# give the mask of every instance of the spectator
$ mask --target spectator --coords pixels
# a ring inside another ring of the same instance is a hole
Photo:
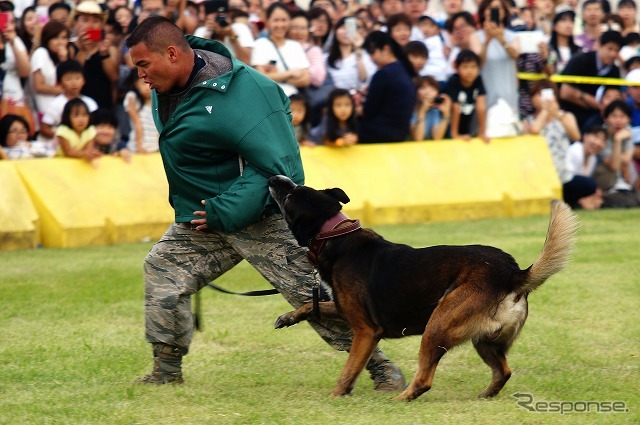
[[[429,52],[426,46],[423,42],[417,41],[410,41],[403,47],[404,51],[412,65],[415,72],[420,76],[424,76],[423,71],[427,64],[429,57]]]
[[[62,93],[62,88],[57,85],[56,70],[57,64],[68,59],[69,51],[69,29],[62,23],[55,21],[51,21],[44,25],[41,35],[41,46],[34,51],[31,58],[31,73],[30,77],[34,95],[35,105],[37,109],[39,117],[45,112],[56,96]]]
[[[640,46],[640,33],[634,32],[628,32],[624,37],[623,43],[624,44],[620,51],[619,56],[620,61],[625,62],[631,58],[636,57],[638,54]]]
[[[400,46],[386,33],[379,31],[374,31],[365,40],[363,46],[379,69],[373,76],[370,83],[362,111],[362,117],[359,123],[359,143],[388,142],[396,142],[407,140],[409,135],[409,125],[415,102],[415,88],[412,79],[415,75],[413,68]]]
[[[309,74],[310,65],[302,47],[299,42],[286,38],[290,23],[290,12],[282,3],[274,3],[267,9],[267,27],[269,31],[268,37],[258,39],[252,52],[251,63],[256,69],[278,83],[287,96],[297,93],[299,88],[307,87],[310,81]]]
[[[524,124],[526,133],[544,136],[548,146],[559,179],[563,185],[568,184],[574,179],[574,172],[566,167],[566,158],[569,147],[572,142],[580,140],[581,136],[576,119],[571,113],[561,110],[557,101],[557,86],[549,80],[538,80],[531,86],[531,98],[535,110],[534,114],[526,117]],[[565,199],[570,205],[578,203],[578,199]],[[544,89],[545,97],[541,94]]]
[[[442,27],[446,27],[448,21],[456,15],[464,11],[464,7],[463,0],[440,0],[441,5],[441,11],[437,13],[426,13],[429,15],[435,17],[436,22]],[[472,12],[466,12],[470,14]]]
[[[115,86],[119,77],[119,66],[121,59],[119,49],[103,38],[103,31],[107,15],[94,0],[84,0],[76,7],[73,19],[73,23],[77,38],[73,45],[74,54],[73,58],[81,64],[84,70],[85,82],[82,93],[94,99],[101,108],[113,109],[115,97]]]
[[[137,18],[134,13],[129,7],[125,6],[119,6],[113,10],[112,8],[112,13],[116,22],[121,26],[123,30],[123,34],[128,35],[135,27],[137,23]]]
[[[518,83],[516,61],[519,55],[519,40],[515,33],[507,29],[509,18],[509,8],[505,0],[482,0],[478,8],[478,17],[481,28],[477,33],[481,46],[480,55],[482,66],[481,73],[486,90],[486,98],[487,108],[491,108],[501,98],[505,100],[515,115],[519,111],[518,92]],[[490,18],[490,10],[496,7],[499,11],[499,23],[493,23]]]
[[[337,22],[336,27],[335,36],[330,46],[329,51],[326,57],[327,70],[332,80],[335,87],[350,90],[359,90],[366,86],[377,69],[376,65],[371,59],[368,53],[362,49],[363,40],[359,37],[355,40],[350,39],[347,33],[345,25],[345,20],[344,18]]]
[[[194,35],[199,37],[216,40],[224,44],[238,60],[249,64],[251,57],[251,53],[255,42],[248,25],[240,22],[231,22],[231,18],[227,6],[227,1],[223,0],[209,0],[204,2],[204,7],[206,16],[205,21],[205,25],[199,27],[195,30]]]
[[[63,111],[65,106],[70,99],[80,98],[84,101],[90,113],[94,111],[98,108],[96,101],[87,96],[80,94],[85,83],[82,66],[76,60],[66,60],[68,61],[58,63],[56,71],[57,81],[63,92],[54,98],[41,113],[42,115],[39,135],[41,140],[49,140],[53,138],[56,130],[61,121]]]
[[[600,86],[596,92],[595,99],[599,105],[598,113],[591,115],[580,128],[584,131],[589,128],[596,126],[604,126],[604,110],[612,101],[625,99],[620,86]]]
[[[478,37],[475,31],[476,27],[476,21],[472,14],[466,11],[462,11],[453,15],[446,23],[446,28],[448,33],[448,37],[451,43],[449,55],[447,61],[446,74],[447,78],[455,73],[455,61],[460,51],[465,50],[470,50],[474,52],[479,52],[482,48]]]
[[[487,111],[486,98],[486,93],[480,71],[480,57],[474,52],[470,50],[463,50],[458,55],[455,62],[456,73],[452,75],[447,83],[446,91],[452,102],[451,123],[450,129],[452,138],[457,139],[469,140],[476,135],[488,144],[489,140],[486,134],[486,115]]]
[[[0,159],[19,159],[32,158],[33,156],[31,143],[28,142],[29,130],[29,123],[22,117],[17,115],[10,114],[3,116],[0,120]]]
[[[332,32],[333,23],[328,13],[325,9],[318,7],[312,7],[309,11],[308,16],[310,23],[311,43],[322,48],[323,52],[327,52],[332,41],[333,37]]]
[[[290,106],[292,118],[292,122],[296,138],[300,146],[316,146],[315,142],[311,140],[310,133],[310,121],[308,112],[309,110],[308,104],[304,95],[299,94],[290,95]]]
[[[598,50],[579,54],[572,58],[564,69],[563,74],[570,75],[617,78],[621,75],[615,61],[623,42],[621,34],[615,31],[608,31],[601,35]],[[563,83],[560,90],[561,107],[575,115],[581,128],[589,116],[598,113],[599,105],[595,98],[595,94],[600,85],[592,84]]]
[[[633,187],[630,171],[634,147],[630,125],[631,112],[628,105],[622,100],[618,100],[610,103],[604,110],[605,128],[607,133],[606,144],[600,156],[601,160],[594,173],[594,177],[599,186],[605,194],[608,190],[618,191],[631,191]]]
[[[56,21],[60,22],[69,27],[70,25],[69,19],[71,12],[71,7],[67,4],[63,2],[55,2],[50,5],[48,9],[48,15],[50,20]]]
[[[394,15],[400,14],[404,12],[404,0],[376,0],[379,5],[382,16],[385,23],[388,23],[389,18]]]
[[[35,6],[29,6],[24,10],[22,15],[18,22],[17,29],[18,35],[25,45],[30,55],[39,45],[40,34],[43,25],[37,18],[35,10]]]
[[[358,142],[358,135],[356,113],[356,107],[354,99],[348,90],[337,88],[331,92],[328,101],[327,111],[320,125],[312,130],[312,137],[321,144],[334,147],[351,146]]]
[[[566,8],[557,8],[554,16],[549,43],[549,56],[548,60],[553,67],[553,73],[562,73],[566,65],[572,57],[580,52],[580,47],[575,44],[573,36],[575,16],[573,10]]]
[[[640,28],[637,23],[637,6],[634,0],[619,0],[617,6],[617,14],[621,19],[623,23],[622,30],[622,35],[625,36],[630,33],[636,33],[640,32]]]
[[[330,92],[334,87],[334,82],[327,72],[327,68],[322,50],[319,46],[312,44],[309,37],[309,22],[306,14],[303,10],[293,14],[287,37],[300,43],[310,64],[309,69],[309,85],[305,90],[305,96],[308,107],[306,117],[314,125],[318,123],[322,115],[322,110],[326,105],[327,98]]]
[[[95,149],[104,155],[121,156],[125,162],[130,162],[132,156],[130,151],[118,140],[117,133],[118,126],[116,117],[114,113],[107,109],[98,109],[91,113],[90,120],[90,124],[95,128],[96,132],[94,140],[94,145]]]
[[[585,52],[593,51],[595,49],[596,41],[600,39],[601,33],[601,23],[605,16],[605,14],[601,0],[585,0],[582,4],[582,12],[581,16],[583,21],[584,31],[575,38],[576,44]]]
[[[417,100],[411,123],[411,138],[416,141],[425,140],[439,140],[444,138],[449,125],[451,114],[451,101],[448,95],[439,92],[440,83],[431,76],[426,76],[418,79],[416,87]]]
[[[546,41],[542,41],[538,43],[538,52],[525,52],[520,54],[516,61],[518,72],[533,73],[542,73],[548,75],[553,74],[553,66],[548,62],[549,54],[549,48]],[[519,115],[521,120],[522,119],[534,113],[534,107],[531,99],[530,92],[533,82],[522,79],[518,84]]]
[[[128,91],[125,96],[123,102],[125,111],[128,115],[131,123],[131,129],[128,146],[129,151],[142,154],[157,152],[159,149],[159,134],[154,123],[151,102],[151,91],[148,85],[142,79],[138,78],[137,70],[131,70],[128,80]]]
[[[1,68],[0,91],[1,100],[0,107],[0,117],[9,114],[14,114],[22,117],[27,121],[29,129],[33,129],[34,118],[31,110],[28,105],[21,79],[27,78],[30,73],[30,68],[29,51],[21,39],[16,32],[15,20],[13,16],[13,12],[6,7],[5,4],[0,4],[0,10],[9,18],[6,27],[1,35],[4,44],[3,49],[0,49]]]
[[[165,4],[165,12],[164,16],[171,20],[187,34],[193,34],[198,24],[197,16],[192,16],[186,9],[186,0],[162,0]]]
[[[570,145],[567,151],[565,168],[569,174],[573,174],[574,178],[563,185],[563,199],[573,208],[583,208],[589,210],[597,209],[601,207],[603,203],[602,191],[598,188],[596,183],[592,176],[598,161],[598,156],[602,151],[605,145],[606,130],[603,127],[595,126],[588,129],[583,133],[581,142],[577,142]]]
[[[91,163],[103,154],[94,148],[94,139],[96,134],[95,127],[90,125],[90,116],[89,111],[85,103],[80,98],[76,98],[69,101],[65,106],[60,124],[57,129],[55,134],[58,146],[57,156],[63,156],[73,158],[82,158]]]
[[[404,8],[403,12],[410,18],[411,22],[411,40],[422,41],[424,37],[420,28],[419,29],[419,24],[420,18],[427,14],[427,10],[428,0],[404,0]]]
[[[442,34],[439,26],[435,20],[428,16],[422,16],[419,20],[419,28],[423,37],[423,41],[427,48],[428,54],[428,60],[425,67],[421,70],[420,75],[424,76],[428,75],[433,77],[443,85],[447,78],[446,70],[447,58],[446,59],[444,38]]]
[[[387,29],[391,37],[403,48],[411,39],[411,34],[412,24],[411,20],[408,15],[402,13],[389,16],[387,20]]]

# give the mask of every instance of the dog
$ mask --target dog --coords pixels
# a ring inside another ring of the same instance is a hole
[[[512,256],[495,247],[479,245],[455,246],[433,246],[419,249],[387,241],[370,229],[362,228],[357,220],[350,220],[341,211],[342,205],[349,202],[348,195],[339,188],[320,190],[295,184],[286,176],[274,176],[269,179],[269,192],[281,210],[287,224],[298,243],[309,250],[308,255],[321,277],[332,289],[335,301],[313,302],[278,317],[275,323],[277,329],[319,316],[330,318],[343,318],[353,331],[353,342],[347,360],[332,395],[341,396],[350,394],[357,378],[380,340],[384,338],[398,338],[411,335],[422,335],[417,372],[408,386],[396,399],[413,400],[430,389],[438,362],[452,348],[471,339],[479,355],[492,370],[492,381],[479,397],[489,398],[497,395],[512,375],[505,356],[522,329],[528,314],[528,294],[566,266],[575,243],[578,221],[568,205],[561,201],[552,201],[549,229],[541,253],[530,267],[522,271]]]

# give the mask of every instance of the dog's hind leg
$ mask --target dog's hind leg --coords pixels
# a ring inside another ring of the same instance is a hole
[[[354,329],[354,335],[348,358],[335,388],[330,395],[335,396],[341,396],[348,395],[352,390],[355,384],[357,378],[365,366],[381,338],[380,333],[371,328],[366,328],[362,329]]]
[[[410,384],[395,400],[402,400],[411,401],[431,389],[433,380],[437,366],[441,358],[451,349],[474,336],[477,331],[475,323],[477,316],[473,314],[484,301],[476,297],[470,297],[463,289],[459,288],[448,294],[435,309],[428,322],[422,338],[419,355],[418,369]]]
[[[493,342],[485,339],[473,342],[475,348],[480,356],[484,361],[492,370],[492,380],[489,386],[483,392],[478,395],[479,398],[488,398],[493,397],[499,393],[511,376],[511,371],[508,366],[506,359],[506,354],[509,348],[508,345],[502,342]]]

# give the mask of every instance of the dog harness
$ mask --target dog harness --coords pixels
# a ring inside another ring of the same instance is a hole
[[[307,255],[310,262],[314,267],[318,265],[318,259],[325,244],[326,240],[347,234],[355,231],[361,229],[361,225],[359,220],[351,220],[341,212],[340,212],[324,223],[317,235],[309,241]]]

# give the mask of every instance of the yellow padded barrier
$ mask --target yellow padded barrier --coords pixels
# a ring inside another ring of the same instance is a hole
[[[22,183],[19,175],[11,161],[0,161],[0,251],[30,248],[35,248],[39,242],[39,231],[38,214],[25,187]]]
[[[314,147],[301,150],[308,185],[317,188],[342,187],[352,200],[345,207],[346,214],[369,225],[476,219],[487,217],[523,216],[548,214],[550,199],[562,197],[561,186],[555,172],[544,138],[523,136],[509,139],[493,139],[489,145],[475,139],[469,142],[457,140],[387,144],[359,145],[347,148]],[[32,248],[39,242],[46,247],[71,247],[120,243],[159,238],[173,220],[173,211],[167,202],[167,183],[159,154],[135,156],[131,165],[112,157],[101,158],[96,169],[83,160],[59,158],[0,162],[0,249]]]
[[[342,187],[352,201],[344,207],[346,214],[360,219],[368,225],[463,220],[488,217],[523,216],[548,213],[550,199],[562,197],[561,186],[554,169],[548,148],[544,139],[535,135],[514,138],[494,139],[488,145],[477,139],[468,142],[457,140],[387,144],[359,145],[343,149],[326,147],[302,148],[302,155],[305,168],[307,184],[315,188]]]
[[[99,159],[95,168],[83,160],[62,158],[16,161],[16,168],[21,175],[39,214],[42,231],[42,245],[46,247],[71,247],[120,243],[159,238],[173,219],[173,211],[167,201],[167,184],[159,154],[135,156],[132,163],[128,164],[119,158],[107,157]]]

